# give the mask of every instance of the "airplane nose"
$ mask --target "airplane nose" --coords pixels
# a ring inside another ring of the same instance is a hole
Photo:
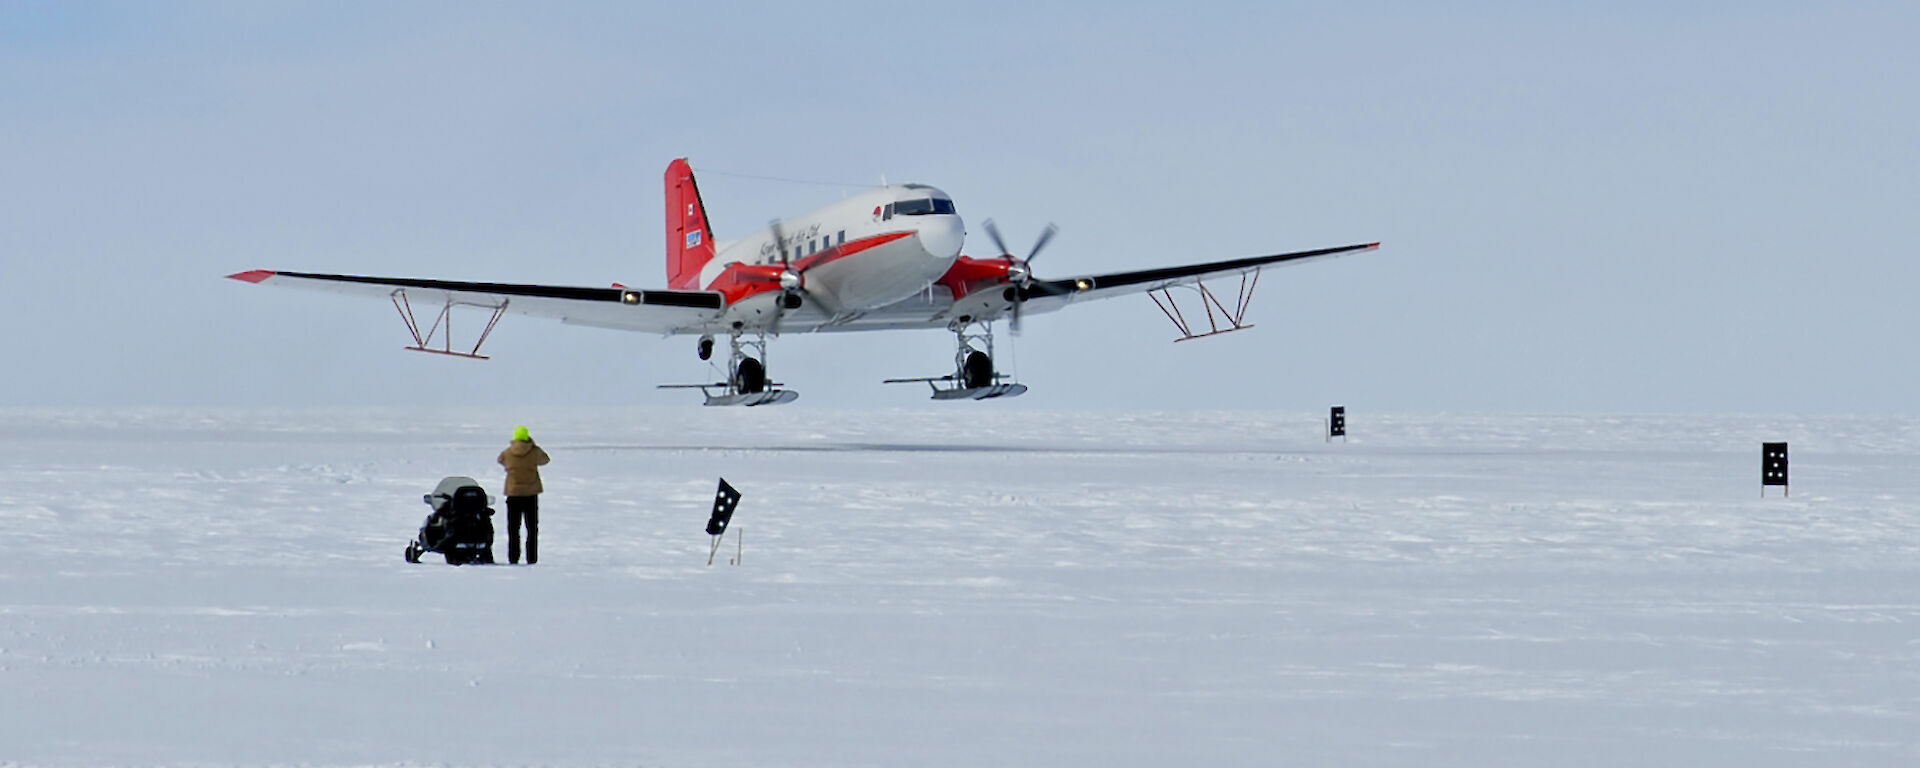
[[[958,256],[962,248],[964,236],[964,227],[958,216],[940,216],[931,221],[924,222],[918,231],[922,246],[928,253],[938,259],[950,260]]]

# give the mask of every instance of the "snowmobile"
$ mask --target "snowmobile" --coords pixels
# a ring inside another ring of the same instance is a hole
[[[424,495],[423,500],[433,509],[422,525],[416,538],[407,545],[403,558],[410,563],[418,563],[422,554],[429,552],[440,552],[449,566],[472,563],[493,564],[494,560],[492,549],[494,531],[491,519],[495,512],[489,505],[488,495],[476,481],[468,477],[452,476],[442,479],[432,493]]]

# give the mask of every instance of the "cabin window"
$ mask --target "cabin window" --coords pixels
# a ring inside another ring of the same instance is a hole
[[[846,240],[845,230],[838,231],[837,241],[836,245],[844,245]]]

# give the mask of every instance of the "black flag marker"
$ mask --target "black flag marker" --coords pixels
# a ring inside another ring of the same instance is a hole
[[[1788,449],[1788,442],[1764,442],[1762,461],[1762,489],[1763,495],[1767,486],[1776,485],[1787,489],[1789,468]]]
[[[718,536],[724,534],[733,513],[741,497],[740,493],[721,478],[719,484],[711,516],[705,530],[709,535]]]

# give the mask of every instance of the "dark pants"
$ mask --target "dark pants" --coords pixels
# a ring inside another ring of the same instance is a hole
[[[533,496],[510,496],[506,498],[508,533],[508,558],[510,563],[517,564],[520,558],[520,527],[523,520],[526,528],[526,561],[529,565],[537,563],[538,517],[538,495]]]

